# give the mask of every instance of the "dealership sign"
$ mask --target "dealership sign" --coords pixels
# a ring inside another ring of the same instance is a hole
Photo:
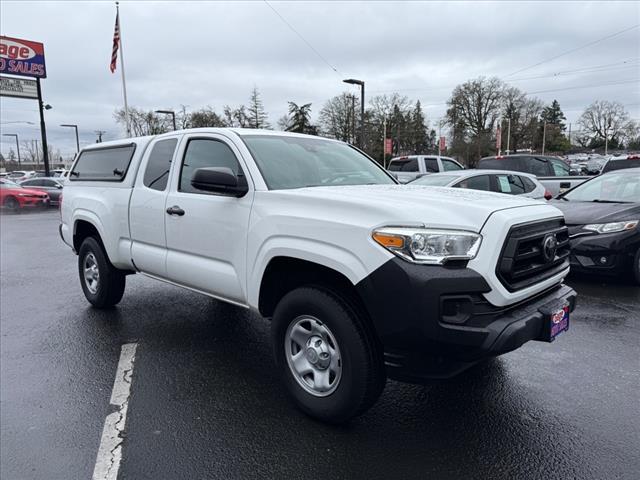
[[[37,86],[37,82],[34,80],[14,77],[0,76],[0,95],[10,97],[34,99],[38,99]]]
[[[41,43],[2,36],[0,38],[0,73],[40,78],[46,78],[46,73],[44,51],[44,45]]]

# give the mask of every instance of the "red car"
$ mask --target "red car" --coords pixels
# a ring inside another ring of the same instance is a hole
[[[47,193],[33,189],[25,188],[11,181],[4,179],[0,179],[0,205],[5,209],[16,212],[25,208],[30,208],[45,207],[49,205],[49,197]]]

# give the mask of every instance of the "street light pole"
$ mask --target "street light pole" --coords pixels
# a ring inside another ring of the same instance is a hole
[[[175,131],[177,130],[176,125],[176,121],[175,112],[171,110],[155,110],[155,113],[170,115],[171,115],[172,119],[173,129]]]
[[[63,127],[67,127],[74,128],[75,130],[76,144],[77,148],[77,152],[75,153],[79,153],[79,143],[78,126],[74,124],[62,124],[59,126]]]
[[[508,124],[507,143],[507,154],[508,156],[511,152],[510,151],[510,137],[511,123],[511,119],[509,116],[508,120]]]
[[[346,79],[342,82],[349,84],[355,85],[359,85],[361,90],[361,102],[360,108],[361,112],[360,125],[360,130],[358,146],[363,149],[364,143],[364,115],[365,107],[364,109],[365,95],[365,82],[361,80],[353,79]]]
[[[19,145],[19,141],[18,134],[3,134],[3,136],[15,137],[16,143],[17,152],[18,164],[20,170],[21,165],[21,161]]]
[[[542,152],[540,153],[544,154],[545,152],[546,134],[546,129],[547,123],[546,121],[544,122],[543,131],[542,148]]]

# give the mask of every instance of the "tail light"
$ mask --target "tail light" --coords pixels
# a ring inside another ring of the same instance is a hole
[[[547,200],[551,200],[553,197],[552,193],[547,189],[545,189],[544,196],[545,199]]]

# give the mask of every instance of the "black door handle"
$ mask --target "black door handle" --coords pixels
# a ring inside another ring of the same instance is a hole
[[[185,211],[178,206],[174,206],[167,208],[166,212],[168,213],[166,214],[172,215],[183,216],[185,213]]]

